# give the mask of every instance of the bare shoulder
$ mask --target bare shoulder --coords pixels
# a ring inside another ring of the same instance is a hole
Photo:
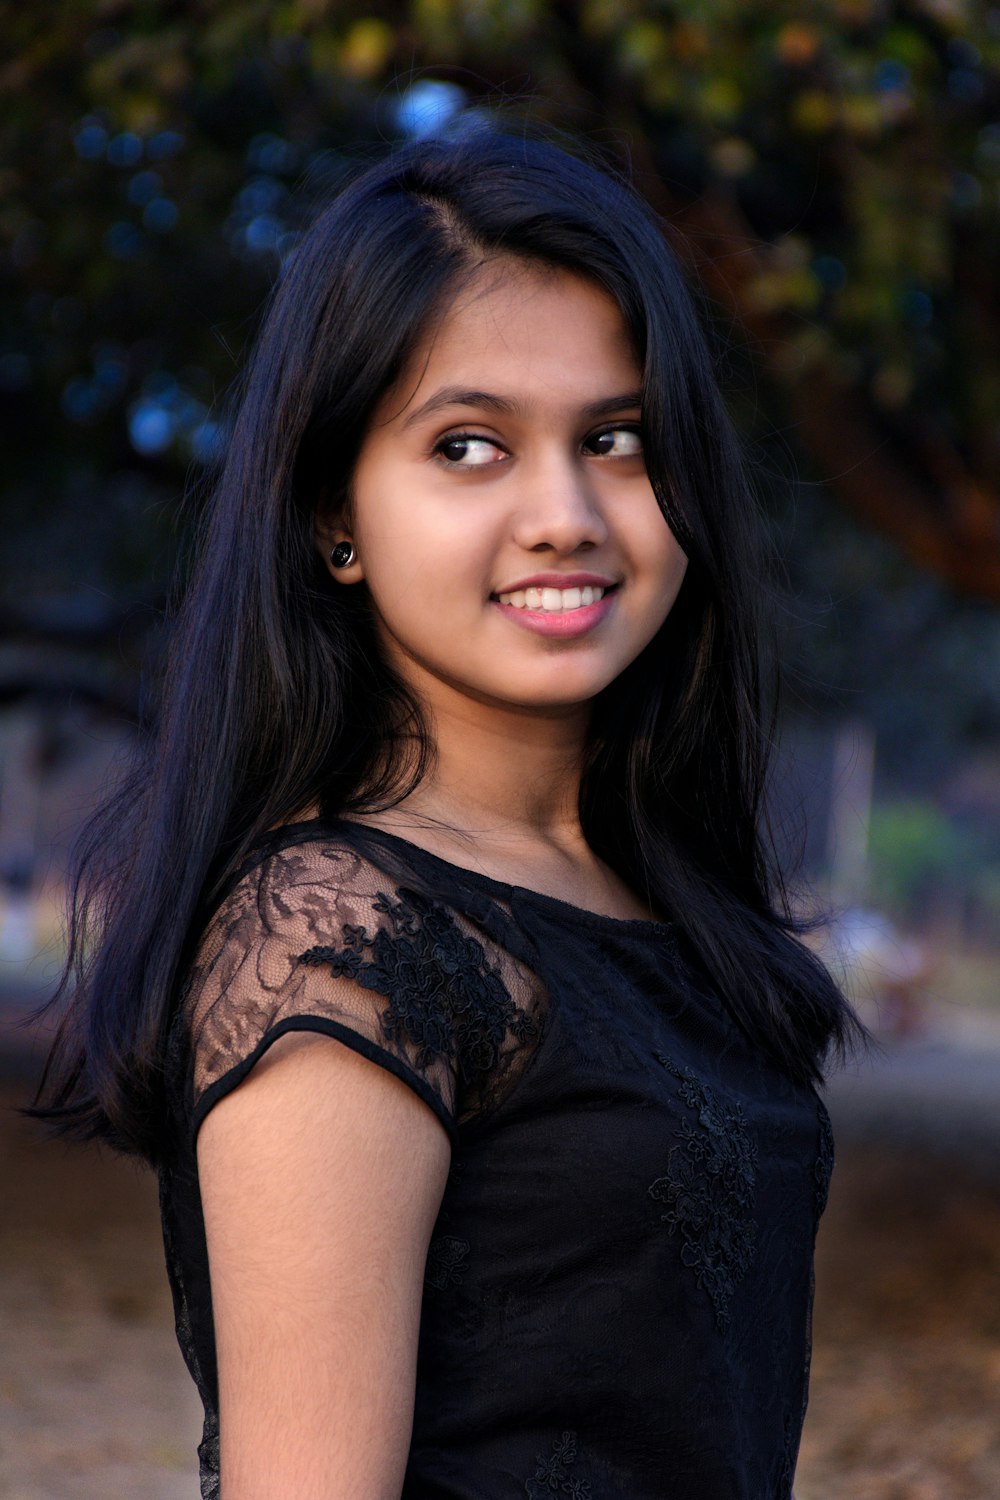
[[[263,1496],[363,1495],[394,1500],[400,1494],[411,1432],[422,1284],[429,1239],[442,1198],[450,1161],[449,1137],[439,1120],[403,1081],[331,1037],[293,1032],[278,1039],[245,1080],[210,1111],[198,1135],[198,1163],[206,1225],[219,1365],[222,1492],[227,1500],[263,1500]]]

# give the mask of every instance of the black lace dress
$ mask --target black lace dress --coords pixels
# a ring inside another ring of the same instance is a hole
[[[428,1253],[420,1328],[414,1420],[403,1500],[666,1500],[789,1500],[807,1393],[813,1245],[833,1162],[828,1116],[813,1089],[791,1083],[746,1042],[667,923],[611,919],[456,867],[393,835],[351,823],[308,822],[282,830],[234,877],[201,942],[172,1040],[173,1136],[161,1179],[164,1232],[181,1348],[206,1404],[201,1494],[218,1495],[218,1430],[212,1308],[195,1154],[197,1127],[214,1104],[244,1078],[273,1039],[292,1029],[331,1035],[405,1081],[436,1115],[452,1139],[452,1166]]]

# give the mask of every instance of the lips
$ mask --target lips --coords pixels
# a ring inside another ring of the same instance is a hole
[[[587,587],[598,588],[606,591],[616,586],[620,580],[604,575],[582,571],[566,572],[547,571],[521,578],[510,582],[494,592],[493,598],[517,592],[526,591],[530,588],[552,588],[562,590]]]
[[[534,582],[528,586],[493,596],[493,605],[510,621],[536,635],[566,640],[584,636],[605,619],[614,606],[619,585],[585,584],[559,588]]]

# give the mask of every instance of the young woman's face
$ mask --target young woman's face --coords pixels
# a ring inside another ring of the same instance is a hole
[[[349,517],[320,531],[323,549],[350,535],[358,561],[332,574],[343,585],[367,582],[383,646],[399,674],[431,708],[455,691],[478,702],[537,712],[565,711],[585,704],[617,677],[657,633],[678,594],[687,563],[655,500],[642,455],[639,368],[618,306],[601,288],[572,273],[493,261],[462,293],[377,409],[354,472]]]

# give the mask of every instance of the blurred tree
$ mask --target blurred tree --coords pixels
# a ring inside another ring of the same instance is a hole
[[[888,909],[907,922],[916,923],[929,917],[946,892],[951,900],[974,897],[996,871],[986,847],[982,846],[971,831],[961,829],[930,802],[912,800],[889,802],[873,810],[870,831],[870,847],[873,886]]]
[[[937,589],[883,550],[859,552],[842,526],[802,490],[797,503],[833,541],[822,558],[799,559],[830,594],[858,587],[869,605],[837,658],[872,657],[886,579],[911,624],[894,622],[901,679],[922,690],[906,653],[921,636],[936,645],[943,692],[975,677],[969,630],[1000,654],[996,625],[955,605],[948,586],[1000,601],[1000,281],[995,250],[1000,219],[1000,10],[965,0],[821,0],[806,9],[783,0],[748,7],[730,0],[184,0],[54,0],[41,11],[0,0],[6,59],[0,70],[0,400],[7,421],[5,525],[0,540],[9,610],[18,590],[61,593],[83,578],[107,631],[121,628],[101,598],[154,600],[170,575],[179,491],[224,439],[226,392],[265,293],[315,203],[353,162],[404,136],[442,128],[501,96],[527,114],[584,134],[630,165],[709,293],[720,346],[736,372],[736,401],[752,439],[791,447],[806,478],[827,481],[846,507],[943,582]],[[964,717],[993,733],[1000,722],[1000,689]]]
[[[787,402],[804,446],[847,504],[917,559],[963,589],[1000,599],[1000,286],[995,248],[1000,220],[1000,9],[956,0],[828,0],[803,10],[782,0],[747,8],[730,0],[402,0],[398,2],[105,0],[94,8],[56,0],[43,13],[3,0],[0,15],[9,60],[2,69],[4,325],[0,331],[0,388],[15,423],[8,472],[22,513],[33,517],[57,495],[100,494],[88,510],[100,545],[124,573],[145,567],[129,550],[121,517],[164,485],[172,493],[180,464],[208,455],[219,436],[217,400],[274,265],[291,247],[304,202],[361,149],[428,123],[428,114],[502,90],[526,94],[531,111],[588,131],[627,155],[733,330],[749,337]],[[400,93],[399,74],[434,67],[438,104]]]

